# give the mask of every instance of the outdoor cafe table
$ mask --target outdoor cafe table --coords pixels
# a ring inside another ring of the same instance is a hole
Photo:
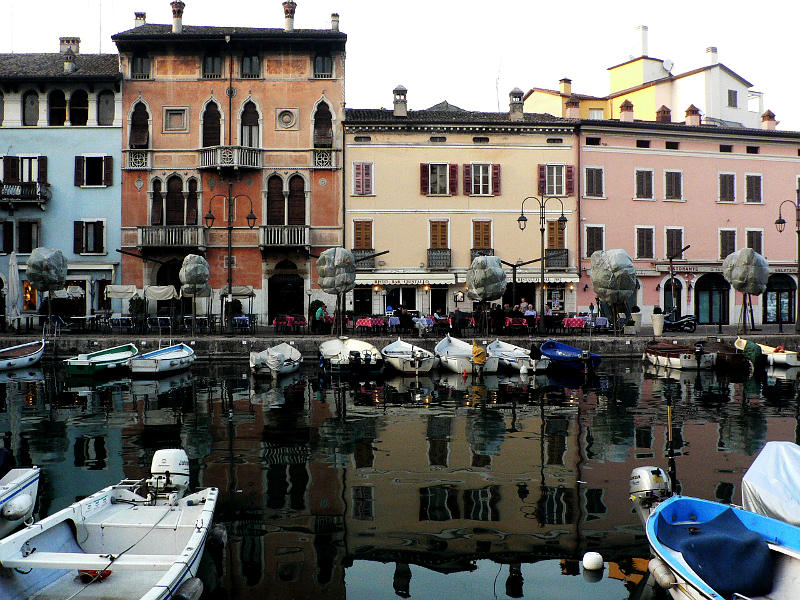
[[[562,319],[562,327],[565,329],[581,329],[585,327],[587,323],[587,321],[581,317],[566,317]]]
[[[367,328],[372,329],[379,328],[385,326],[385,320],[382,318],[375,318],[365,317],[357,320],[355,326],[357,328]]]

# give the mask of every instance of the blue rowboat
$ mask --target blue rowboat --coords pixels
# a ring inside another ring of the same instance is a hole
[[[539,346],[542,356],[549,358],[552,366],[569,368],[579,370],[591,370],[597,367],[601,361],[601,356],[557,341],[550,338]]]

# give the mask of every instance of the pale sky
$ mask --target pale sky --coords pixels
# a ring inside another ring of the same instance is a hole
[[[298,0],[295,24],[296,28],[330,28],[330,13],[340,13],[340,30],[348,34],[346,86],[347,107],[356,108],[392,107],[392,89],[399,83],[408,88],[409,109],[422,109],[444,100],[467,110],[508,110],[508,93],[514,86],[526,91],[532,87],[557,88],[561,77],[572,78],[573,92],[602,96],[608,93],[607,68],[641,54],[641,40],[635,26],[649,26],[648,56],[674,61],[673,75],[706,65],[706,46],[717,46],[720,61],[754,85],[753,89],[764,93],[764,108],[774,111],[781,130],[800,130],[799,82],[795,73],[797,2],[765,3],[691,0],[615,2],[512,0],[501,1],[471,0]],[[82,52],[117,52],[109,36],[134,27],[134,11],[145,11],[149,23],[171,23],[169,0],[1,0],[0,5],[0,52],[57,52],[60,36],[80,36]],[[283,27],[281,0],[185,0],[184,25]],[[681,118],[686,107],[670,107],[676,118]]]

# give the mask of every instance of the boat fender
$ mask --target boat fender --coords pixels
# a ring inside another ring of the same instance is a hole
[[[592,570],[600,570],[604,568],[604,563],[603,558],[601,554],[597,552],[588,552],[584,554],[582,562],[585,569]]]
[[[203,582],[197,577],[193,577],[183,582],[176,591],[172,598],[175,600],[199,600],[203,592]]]
[[[657,584],[662,588],[667,589],[673,586],[677,583],[674,573],[669,568],[664,561],[659,558],[652,558],[648,564],[648,570],[653,576]]]
[[[78,570],[78,576],[81,582],[85,584],[89,584],[97,582],[101,582],[111,575],[112,571],[108,569],[102,570],[82,570]]]
[[[31,511],[33,504],[33,499],[30,495],[22,494],[10,499],[10,500],[5,503],[0,511],[0,516],[7,521],[16,521],[22,519]]]

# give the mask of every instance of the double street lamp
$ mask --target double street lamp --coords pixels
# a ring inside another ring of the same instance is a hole
[[[797,201],[791,199],[785,200],[779,205],[779,213],[778,218],[775,222],[776,229],[780,233],[784,232],[787,222],[782,216],[781,209],[784,204],[788,203],[793,205],[795,209],[795,223],[797,239],[797,293],[795,301],[795,330],[800,332],[800,188],[796,189]],[[781,312],[780,293],[777,302],[777,314],[779,322],[781,322]]]
[[[232,195],[232,185],[229,183],[229,191],[227,195],[223,194],[218,194],[212,197],[209,201],[208,213],[204,217],[205,228],[209,229],[214,225],[215,217],[211,210],[215,199],[219,198],[223,198],[227,200],[227,256],[228,278],[227,282],[228,288],[229,303],[228,313],[232,304],[233,294],[232,248],[233,220],[234,208],[237,200],[244,198],[249,202],[250,208],[249,213],[246,218],[247,223],[250,230],[254,228],[257,218],[253,211],[253,203],[251,198],[245,194]],[[233,321],[232,314],[226,314],[228,321],[228,329],[229,333],[233,334]]]
[[[544,329],[545,299],[545,235],[546,213],[545,209],[548,202],[554,200],[558,202],[561,206],[561,215],[557,220],[559,231],[563,231],[566,228],[567,218],[564,214],[564,208],[563,203],[560,198],[554,197],[544,197],[530,196],[523,199],[521,207],[521,213],[517,220],[520,230],[525,231],[527,224],[527,218],[524,212],[524,206],[527,200],[534,200],[538,203],[539,211],[541,243],[541,252],[540,256],[541,268],[541,281],[539,305],[540,305],[538,324],[538,330],[541,334]]]

